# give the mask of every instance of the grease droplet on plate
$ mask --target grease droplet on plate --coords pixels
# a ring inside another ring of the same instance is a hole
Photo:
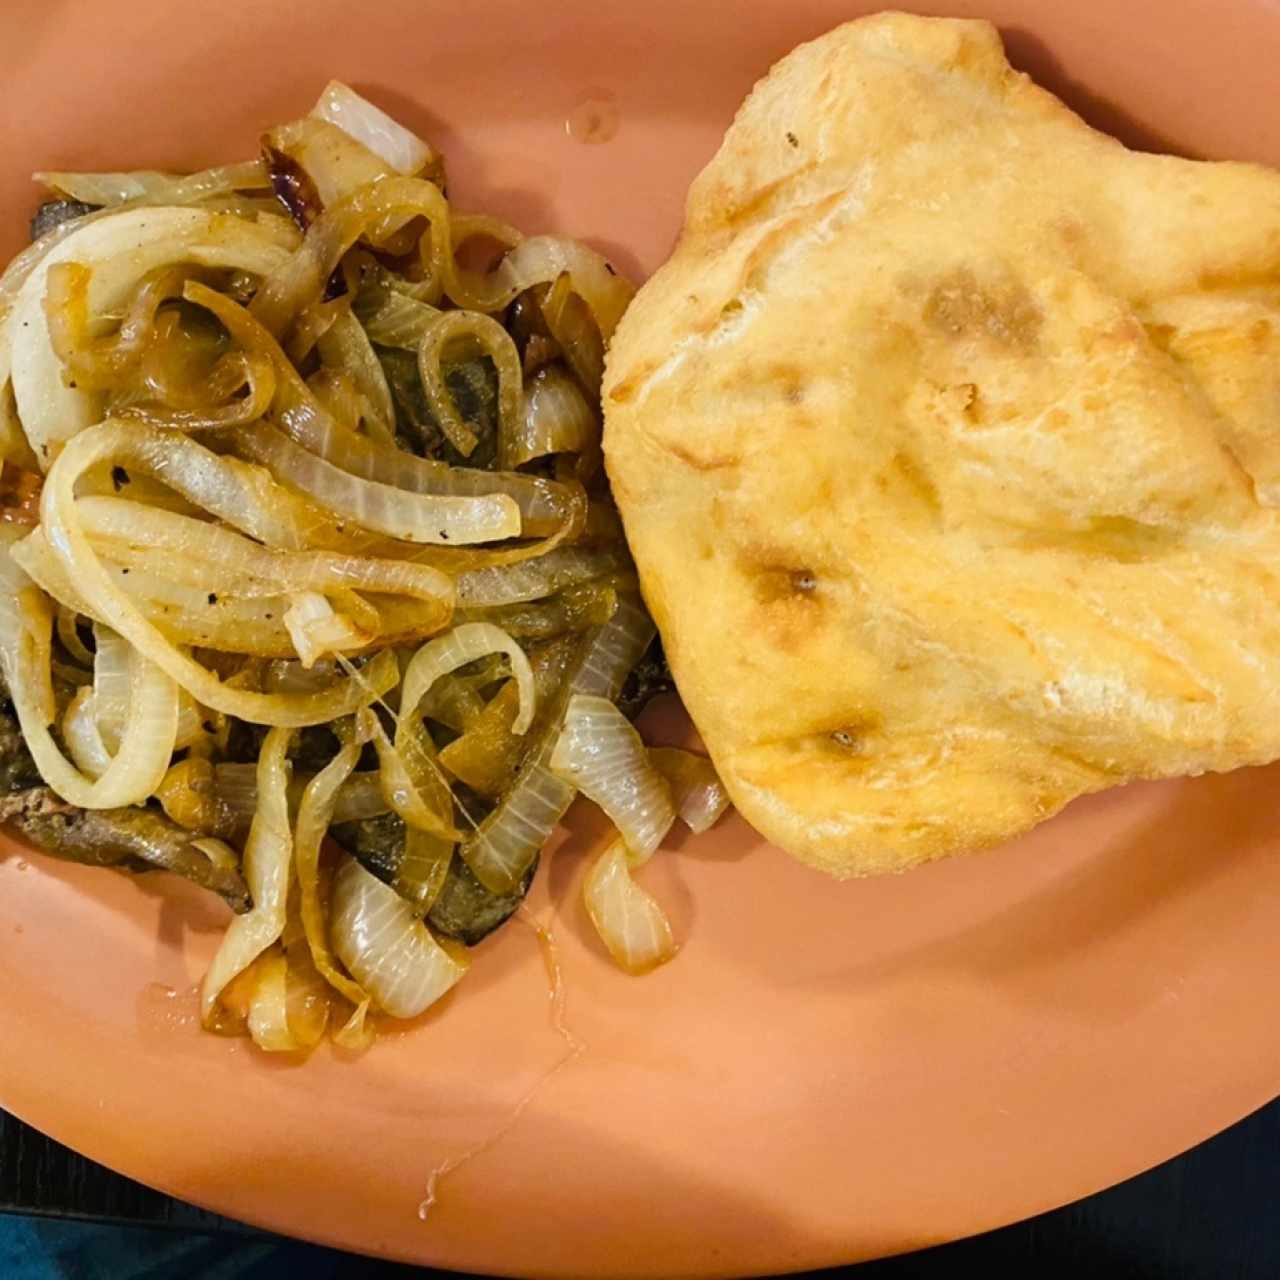
[[[611,140],[617,132],[620,121],[620,113],[615,93],[605,90],[591,90],[573,107],[565,121],[565,129],[568,136],[576,141],[589,145],[605,143]]]
[[[158,981],[146,984],[139,994],[136,1008],[139,1030],[144,1033],[165,1035],[193,1031],[197,1028],[199,1020],[199,994],[196,986],[182,992],[167,984]]]

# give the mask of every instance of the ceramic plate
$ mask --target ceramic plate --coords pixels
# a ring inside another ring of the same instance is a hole
[[[532,910],[554,929],[576,1058],[553,1018],[537,937],[517,922],[481,948],[468,981],[435,1011],[354,1062],[325,1047],[299,1066],[196,1031],[193,990],[225,920],[220,907],[181,883],[68,868],[7,845],[0,853],[0,1103],[53,1136],[146,1183],[249,1222],[352,1249],[469,1270],[538,1275],[737,1276],[867,1258],[972,1233],[1083,1195],[1172,1155],[1269,1100],[1280,1087],[1280,1028],[1273,983],[1280,966],[1280,772],[1268,770],[1123,790],[1084,801],[1012,847],[894,879],[837,885],[789,861],[734,819],[702,839],[674,839],[646,874],[684,944],[675,962],[642,981],[616,973],[592,938],[578,900],[582,872],[599,830],[577,809],[539,875]],[[673,241],[685,190],[753,81],[794,44],[864,9],[824,0],[487,1],[172,5],[162,0],[7,5],[0,17],[0,250],[15,251],[37,195],[25,176],[34,168],[191,168],[250,154],[263,127],[302,113],[329,77],[343,78],[437,142],[447,154],[456,203],[587,238],[635,273],[653,269]],[[1280,63],[1280,11],[1271,0],[989,0],[945,7],[1001,23],[1014,58],[1101,126],[1134,143],[1198,155],[1280,161],[1273,72]],[[469,1151],[424,1222],[418,1213],[432,1169]],[[680,712],[671,704],[649,717],[655,736],[681,736]]]

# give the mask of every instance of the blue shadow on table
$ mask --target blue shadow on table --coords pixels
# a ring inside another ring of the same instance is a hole
[[[169,1229],[107,1225],[50,1218],[0,1215],[0,1276],[5,1280],[278,1280],[282,1277],[304,1277],[308,1280],[354,1280],[365,1277],[414,1277],[418,1280],[437,1274],[410,1267],[376,1261],[268,1235],[193,1233]]]

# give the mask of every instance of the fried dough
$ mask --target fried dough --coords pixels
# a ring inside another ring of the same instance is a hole
[[[1075,797],[1121,783],[1271,762],[1280,748],[1280,174],[1242,163],[1205,163],[1127,151],[1009,66],[991,25],[889,14],[850,23],[791,53],[756,87],[689,195],[685,227],[673,256],[640,292],[613,339],[605,385],[607,469],[679,689],[736,804],[761,833],[799,857],[841,877],[897,869],[1004,841],[1055,813]]]

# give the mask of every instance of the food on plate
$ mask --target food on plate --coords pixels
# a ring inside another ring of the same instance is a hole
[[[465,976],[473,947],[519,909],[545,842],[576,794],[579,775],[622,828],[623,842],[600,856],[614,872],[589,884],[604,944],[630,968],[649,968],[674,950],[661,908],[644,895],[670,946],[633,965],[630,870],[648,858],[676,816],[699,828],[724,810],[723,793],[706,759],[647,751],[626,718],[669,684],[601,467],[599,395],[605,349],[634,288],[596,252],[560,236],[525,237],[495,217],[459,212],[445,196],[443,160],[430,145],[336,82],[307,116],[266,132],[260,158],[183,177],[152,172],[39,174],[50,195],[31,222],[33,242],[0,277],[0,785],[0,818],[42,850],[73,861],[131,871],[170,870],[221,896],[235,912],[201,989],[204,1026],[248,1033],[265,1050],[309,1049],[329,1030],[342,1045],[364,1046],[374,1032],[369,1011],[405,1019],[423,1011]],[[565,719],[583,705],[609,716],[574,726],[572,759],[557,757]]]
[[[612,339],[605,378],[605,460],[644,590],[679,688],[735,804],[760,831],[801,858],[840,876],[893,870],[1004,841],[1050,816],[1075,797],[1125,782],[1260,764],[1280,757],[1280,175],[1259,167],[1135,153],[1096,131],[1007,63],[992,25],[887,14],[847,24],[787,55],[754,90],[691,192],[676,252],[640,291]]]

